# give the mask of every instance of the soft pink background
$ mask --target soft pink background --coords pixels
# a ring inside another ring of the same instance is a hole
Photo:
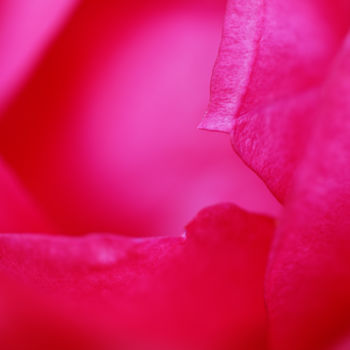
[[[174,234],[181,233],[185,224],[203,207],[217,202],[232,201],[249,210],[275,214],[279,206],[255,175],[244,166],[233,153],[226,136],[197,131],[197,126],[206,108],[209,92],[209,81],[219,42],[224,11],[224,1],[151,1],[134,3],[102,1],[53,1],[54,6],[49,6],[47,1],[37,0],[29,6],[25,1],[2,1],[4,21],[0,27],[1,66],[0,93],[0,106],[3,110],[0,126],[0,149],[3,160],[0,187],[8,188],[11,181],[16,197],[11,192],[0,206],[0,231],[45,231],[74,234],[95,231],[106,231],[134,235]],[[8,203],[13,202],[12,207],[10,214]]]

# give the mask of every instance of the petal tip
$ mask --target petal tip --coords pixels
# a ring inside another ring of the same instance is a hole
[[[201,130],[212,131],[227,133],[230,133],[232,129],[232,123],[230,119],[226,116],[218,115],[214,113],[206,112],[202,120],[198,126],[197,128]]]

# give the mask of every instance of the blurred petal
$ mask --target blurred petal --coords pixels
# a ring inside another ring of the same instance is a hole
[[[0,74],[0,111],[4,108],[8,100],[19,86],[24,82],[31,70],[42,54],[45,49],[64,23],[76,4],[80,0],[1,0],[0,5],[0,65],[1,69]]]
[[[211,87],[211,100],[207,114],[201,124],[201,128],[231,133],[233,147],[242,158],[266,183],[279,200],[283,201],[290,184],[290,180],[297,161],[302,153],[314,116],[312,109],[320,95],[318,87],[349,25],[349,2],[324,0],[272,0],[262,1],[230,0],[228,6],[221,47],[214,70]]]
[[[321,349],[325,348],[350,331],[350,209],[350,170],[349,166],[350,150],[350,34],[332,68],[330,75],[323,88],[323,98],[318,110],[320,118],[316,127],[305,157],[297,173],[295,189],[292,194],[273,247],[267,282],[267,301],[270,313],[272,349]]]
[[[209,135],[195,130],[206,103],[208,80],[218,41],[224,1],[155,1],[119,2],[86,0],[80,5],[41,63],[33,77],[7,111],[0,126],[0,148],[6,160],[45,210],[50,219],[65,233],[114,232],[133,235],[176,234],[195,213],[205,206],[219,202],[232,200],[248,209],[275,215],[279,207],[260,181],[236,159],[232,159],[231,152],[220,135]]]
[[[17,178],[0,158],[0,228],[0,232],[44,232],[53,230],[47,219],[43,214],[37,204],[21,184]]]
[[[247,213],[232,205],[226,204],[205,209],[186,227],[186,235],[174,237],[134,239],[102,234],[76,238],[36,235],[0,235],[0,272],[9,276],[22,285],[21,290],[37,293],[39,297],[53,299],[60,310],[71,310],[71,320],[93,320],[108,332],[114,334],[122,346],[117,349],[143,349],[142,345],[151,345],[151,349],[171,349],[265,349],[266,325],[263,297],[263,282],[268,252],[275,221],[262,216]],[[3,317],[3,339],[13,333]],[[21,342],[21,334],[14,333],[15,340]],[[33,313],[34,320],[39,323],[40,315]],[[47,336],[42,330],[42,337]]]
[[[350,349],[350,341],[349,337],[345,337],[347,338],[343,339],[330,349],[333,350],[346,350]]]

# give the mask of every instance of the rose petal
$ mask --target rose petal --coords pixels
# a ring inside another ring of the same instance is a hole
[[[22,290],[30,290],[54,299],[59,308],[79,310],[70,315],[74,319],[74,314],[83,320],[99,319],[121,341],[138,349],[142,343],[161,344],[160,349],[167,349],[171,346],[176,349],[264,349],[266,332],[265,312],[263,300],[263,282],[270,241],[274,227],[274,221],[262,216],[247,213],[228,203],[205,209],[188,225],[184,236],[163,238],[131,239],[110,235],[92,235],[80,238],[56,237],[33,235],[0,235],[0,271],[23,285]],[[17,334],[17,340],[22,338]]]
[[[231,132],[233,147],[246,163],[260,175],[279,200],[283,201],[290,184],[291,176],[302,151],[314,117],[311,109],[318,97],[318,87],[323,78],[328,66],[344,35],[349,24],[349,3],[344,1],[312,0],[283,1],[277,0],[257,1],[233,0],[229,2],[221,47],[212,78],[211,99],[207,114],[199,127],[207,129]]]
[[[296,185],[273,247],[267,283],[267,301],[270,313],[272,349],[320,349],[327,348],[350,327],[350,217],[350,172],[349,168],[350,146],[350,34],[333,66],[331,73],[323,88],[323,98],[318,110],[320,118],[304,160],[297,174]]]

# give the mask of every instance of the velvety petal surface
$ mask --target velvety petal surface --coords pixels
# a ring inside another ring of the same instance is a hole
[[[290,198],[273,246],[267,281],[267,301],[271,324],[270,328],[272,349],[328,349],[348,334],[350,329],[350,216],[350,172],[349,167],[350,147],[350,37],[349,34],[332,67],[330,74],[322,89],[322,98],[317,110],[319,117],[304,160],[297,172],[296,185]]]
[[[1,296],[4,301],[3,305],[12,305],[13,293],[8,293],[11,284],[5,280],[4,275],[26,293],[32,292],[41,302],[21,303],[16,296],[16,306],[4,309],[0,331],[0,340],[15,344],[27,339],[25,345],[29,346],[44,339],[47,348],[51,348],[47,335],[59,328],[39,326],[43,320],[59,322],[60,318],[49,316],[54,309],[62,311],[61,320],[68,316],[69,321],[65,326],[75,323],[88,331],[92,325],[96,336],[103,331],[110,344],[122,349],[264,349],[266,345],[266,318],[263,297],[263,282],[269,248],[275,221],[266,217],[248,213],[229,203],[204,209],[188,226],[184,235],[175,237],[137,239],[104,234],[90,235],[78,238],[38,235],[0,235],[0,272],[3,284]],[[30,329],[30,337],[25,338],[21,333],[27,326],[18,327],[25,320]],[[61,341],[65,339],[65,331],[61,330]],[[39,311],[48,302],[44,312]],[[70,331],[81,340],[75,332]]]
[[[223,131],[231,134],[233,147],[242,158],[266,183],[279,200],[283,201],[290,186],[290,181],[297,162],[303,152],[315,114],[313,110],[319,98],[319,86],[322,81],[330,63],[340,44],[350,23],[350,6],[348,1],[312,0],[247,0],[230,0],[228,5],[222,42],[212,77],[210,106],[200,128]]]
[[[70,234],[105,231],[133,235],[176,234],[202,207],[224,201],[233,201],[248,209],[271,214],[278,212],[278,206],[260,181],[236,159],[222,137],[198,131],[196,127],[205,108],[208,96],[209,77],[218,44],[225,1],[210,0],[172,1],[128,1],[86,0],[79,5],[45,55],[22,91],[4,113],[0,127],[0,152],[25,186],[35,197],[47,215],[61,231]]]

